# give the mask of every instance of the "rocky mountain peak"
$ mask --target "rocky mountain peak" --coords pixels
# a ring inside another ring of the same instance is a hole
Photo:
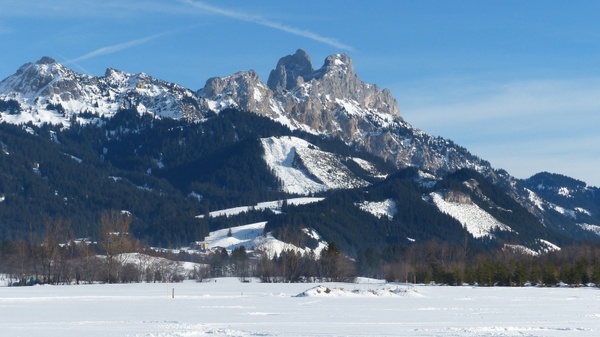
[[[320,80],[327,76],[333,77],[335,81],[345,82],[348,79],[352,79],[356,76],[354,72],[354,67],[351,58],[346,54],[335,54],[331,55],[326,58],[322,67],[318,70],[314,70],[310,57],[306,51],[299,49],[293,54],[282,57],[278,62],[276,68],[271,71],[266,85],[274,92],[290,91],[302,86],[303,84],[312,80]]]
[[[248,71],[242,71],[226,77],[214,77],[207,80],[205,86],[197,92],[201,105],[205,108],[215,111],[219,111],[231,107],[235,107],[265,115],[272,115],[271,110],[273,93],[260,79],[257,73],[253,69]]]
[[[381,127],[400,117],[396,101],[387,90],[381,90],[375,85],[364,83],[354,72],[354,64],[347,54],[337,54],[331,55],[326,58],[322,67],[317,70],[313,70],[310,59],[305,51],[299,50],[293,55],[289,55],[279,60],[277,68],[271,72],[269,87],[274,91],[274,97],[279,101],[285,115],[292,120],[314,132],[333,135],[349,143],[354,142],[366,133],[376,132]]]
[[[72,71],[54,59],[45,55],[44,57],[34,63],[29,63],[22,66],[19,70],[23,69],[24,70],[26,69],[31,72],[36,72],[39,74],[47,75],[50,74],[57,76],[74,73]],[[19,72],[17,70],[17,75]]]
[[[338,74],[342,76],[346,76],[351,77],[355,76],[353,64],[351,58],[346,54],[334,54],[329,56],[325,60],[324,65],[320,69],[315,72],[314,77],[319,78],[324,76],[328,74]]]
[[[105,72],[105,77],[111,77],[120,72],[116,69],[112,68],[107,68]]]
[[[36,64],[53,64],[58,63],[57,61],[52,58],[48,56],[43,56],[41,59],[36,62]]]
[[[349,56],[345,54],[335,54],[326,58],[321,68],[314,70],[310,57],[306,51],[299,49],[293,54],[280,58],[275,68],[271,72],[266,86],[259,80],[258,76],[243,72],[228,77],[208,79],[205,87],[197,92],[202,104],[215,112],[231,106],[274,118],[294,128],[302,129],[310,132],[335,136],[350,144],[365,134],[377,133],[381,128],[401,120],[396,101],[387,90],[381,90],[375,85],[364,83],[354,72],[354,66]]]
[[[73,72],[68,69],[53,59],[46,56],[34,63],[27,63],[20,67],[16,73],[3,80],[0,84],[1,91],[5,92],[9,91],[22,94],[38,92],[53,86],[52,83],[60,82],[68,78],[72,78]]]
[[[275,69],[271,71],[266,85],[274,92],[280,91],[283,89],[290,90],[297,86],[302,82],[310,78],[314,72],[312,63],[310,57],[307,52],[299,48],[293,55],[288,55],[283,57],[279,60]]]
[[[107,82],[110,85],[114,87],[117,86],[122,86],[127,84],[132,75],[128,73],[112,68],[107,68],[105,72],[104,78]]]

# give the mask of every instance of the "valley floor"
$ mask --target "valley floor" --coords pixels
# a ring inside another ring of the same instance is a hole
[[[203,283],[189,282],[171,284],[135,284],[15,287],[0,287],[0,330],[3,336],[84,336],[88,337],[105,336],[164,337],[189,336],[483,336],[598,336],[600,332],[600,291],[596,288],[495,288],[415,286],[379,283],[372,281],[355,284],[334,283],[316,284],[283,284],[241,283],[237,278],[211,280]]]

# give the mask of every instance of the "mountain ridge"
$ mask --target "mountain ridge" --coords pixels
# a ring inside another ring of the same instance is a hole
[[[241,71],[231,76],[209,79],[203,88],[195,92],[175,84],[157,80],[143,73],[134,75],[109,68],[103,77],[76,74],[51,58],[44,57],[35,63],[27,63],[13,75],[0,82],[0,100],[18,102],[21,108],[20,113],[1,113],[0,120],[12,123],[47,123],[68,125],[74,121],[82,123],[93,122],[96,116],[111,116],[120,109],[134,109],[141,113],[148,113],[161,117],[201,120],[212,113],[233,107],[267,116],[292,128],[337,138],[357,148],[373,154],[393,163],[398,167],[418,166],[429,171],[446,173],[462,167],[468,167],[493,173],[489,163],[469,153],[465,149],[439,137],[433,137],[413,127],[401,118],[396,102],[388,91],[363,82],[354,73],[351,60],[346,54],[335,54],[327,58],[320,69],[304,75],[308,81],[297,82],[292,90],[274,92],[262,82],[255,71]],[[280,67],[291,67],[284,61],[279,61]],[[270,84],[279,83],[277,77],[273,77]],[[306,52],[299,50],[295,53],[308,56]]]
[[[230,76],[209,78],[202,89],[193,91],[176,84],[155,79],[145,73],[131,74],[110,68],[100,77],[78,74],[48,57],[24,65],[14,74],[0,82],[0,121],[24,126],[29,133],[47,134],[34,128],[51,129],[51,137],[58,147],[67,140],[59,133],[72,128],[94,134],[93,128],[105,129],[105,135],[96,135],[95,148],[81,151],[98,163],[107,162],[123,171],[102,174],[118,180],[129,175],[136,188],[153,190],[152,185],[167,184],[175,199],[192,195],[207,207],[220,198],[242,201],[250,198],[243,189],[252,185],[252,197],[296,193],[304,195],[339,190],[361,190],[366,192],[381,181],[382,172],[369,173],[367,155],[380,159],[397,170],[416,168],[418,172],[406,178],[412,192],[410,203],[419,209],[452,213],[449,203],[468,204],[474,215],[485,217],[478,209],[500,220],[500,224],[487,228],[484,236],[534,247],[534,238],[519,238],[530,226],[537,240],[600,240],[600,210],[597,189],[576,180],[541,174],[526,180],[516,179],[450,140],[429,135],[406,122],[401,116],[396,101],[387,90],[359,80],[349,55],[335,54],[326,58],[321,68],[315,70],[307,52],[299,50],[294,54],[281,57],[265,85],[255,71],[241,71]],[[340,197],[340,202],[324,201],[332,208],[343,207],[357,218],[364,219],[356,204],[367,202],[401,205],[402,195],[395,195],[393,199],[347,201],[348,196]],[[428,238],[417,233],[415,219],[392,220],[391,231],[398,242],[408,243],[410,237]],[[243,152],[267,153],[268,142],[286,151],[278,162]],[[291,170],[308,189],[285,188]],[[253,184],[235,176],[256,170]],[[1,145],[5,156],[15,150],[6,138]],[[463,214],[457,214],[458,226],[449,235],[458,237]],[[359,241],[340,238],[349,251]],[[151,137],[156,126],[161,124],[160,141]],[[321,204],[304,207],[309,211],[323,212]],[[541,177],[551,182],[549,188],[539,189]],[[460,179],[462,170],[472,170],[482,176],[467,175]],[[448,215],[435,217],[435,223],[449,222]],[[207,142],[201,151],[190,144],[198,141]],[[521,215],[511,218],[502,208]],[[462,222],[463,230],[468,230],[473,223]],[[483,179],[491,183],[482,193]],[[75,152],[62,151],[76,158],[82,157]],[[39,172],[43,175],[47,170],[42,162]],[[339,236],[340,232],[325,230],[332,236]],[[244,166],[244,173],[231,165]],[[187,206],[202,213],[195,205]],[[274,223],[266,227],[279,228]],[[507,203],[507,196],[515,203]]]

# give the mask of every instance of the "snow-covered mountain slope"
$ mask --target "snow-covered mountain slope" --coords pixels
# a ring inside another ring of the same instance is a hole
[[[295,194],[306,195],[331,189],[345,189],[366,186],[367,182],[355,176],[343,163],[339,155],[323,151],[304,140],[294,137],[270,137],[261,140],[265,153],[264,158],[270,168],[281,181],[283,191]]]
[[[487,212],[474,203],[469,200],[460,201],[456,200],[448,200],[447,196],[445,197],[443,193],[437,192],[431,192],[429,196],[431,200],[442,212],[447,214],[458,220],[471,235],[476,238],[488,237],[493,236],[493,231],[511,231],[511,228],[497,220]]]
[[[532,206],[532,211],[543,215],[546,225],[559,228],[565,232],[583,236],[593,240],[600,236],[600,232],[595,229],[600,227],[600,188],[589,186],[584,182],[563,175],[541,172],[523,181],[526,198]]]
[[[0,101],[9,102],[19,107],[10,111],[0,111],[0,120],[16,124],[32,123],[36,125],[47,123],[68,126],[75,121],[82,123],[94,121],[97,116],[112,116],[120,109],[134,109],[141,113],[150,113],[158,117],[198,119],[203,117],[193,92],[178,85],[155,79],[143,73],[135,75],[109,68],[104,77],[97,77],[75,73],[49,57],[45,57],[34,63],[28,63],[19,68],[17,72],[0,82]]]
[[[575,219],[579,217],[588,217],[597,212],[600,205],[600,199],[595,195],[600,192],[598,188],[589,186],[584,182],[568,177],[556,174],[551,174],[546,172],[542,172],[531,177],[525,181],[530,198],[540,210],[553,210],[566,216]]]

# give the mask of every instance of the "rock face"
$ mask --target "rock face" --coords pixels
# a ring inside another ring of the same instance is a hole
[[[222,78],[214,77],[207,80],[204,88],[197,92],[200,103],[203,107],[217,112],[230,107],[243,109],[243,110],[260,113],[267,116],[274,117],[275,112],[273,108],[275,103],[273,99],[273,92],[259,79],[258,75],[254,70],[242,71],[230,76]]]
[[[275,69],[271,71],[267,84],[270,89],[275,92],[280,92],[284,90],[291,90],[309,79],[314,72],[311,60],[308,54],[305,51],[298,49],[294,55],[289,55],[284,57],[279,60]]]
[[[382,91],[377,86],[364,83],[356,76],[351,59],[346,54],[337,54],[328,57],[322,67],[315,71],[298,75],[293,82],[294,86],[290,88],[290,73],[294,73],[295,67],[280,60],[279,65],[284,65],[291,71],[286,71],[287,78],[284,82],[280,81],[275,87],[280,89],[286,84],[286,90],[275,91],[276,96],[284,108],[284,112],[292,119],[311,128],[317,132],[333,135],[350,142],[354,141],[362,136],[356,132],[360,130],[369,132],[374,130],[379,126],[371,121],[367,121],[364,117],[380,114],[382,124],[400,116],[396,102],[387,91]],[[303,66],[303,70],[309,69]]]
[[[463,204],[470,204],[473,202],[472,201],[469,195],[464,193],[458,192],[459,191],[448,190],[443,193],[443,199],[448,202],[452,203]]]
[[[253,71],[243,72],[227,77],[210,79],[198,93],[202,105],[216,111],[232,106],[273,118],[293,128],[337,138],[350,145],[385,159],[398,167],[414,166],[436,173],[450,172],[465,167],[492,172],[489,164],[472,155],[462,148],[447,140],[432,137],[411,126],[401,118],[396,101],[387,89],[382,90],[377,85],[364,83],[355,73],[352,61],[347,54],[335,54],[327,57],[322,67],[314,71],[310,57],[304,50],[298,50],[293,54],[281,58],[270,74],[267,85],[263,84]]]

